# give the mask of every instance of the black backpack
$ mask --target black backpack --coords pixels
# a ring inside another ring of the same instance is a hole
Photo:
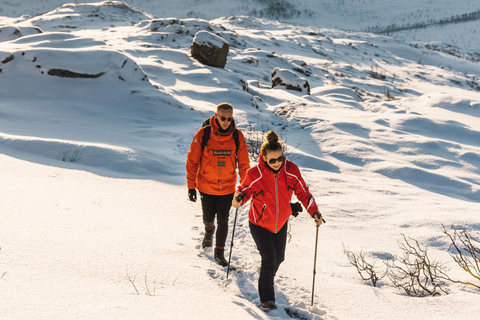
[[[201,145],[202,149],[202,153],[210,137],[211,127],[210,123],[210,119],[211,118],[207,119],[203,122],[202,127],[205,127],[203,135]],[[237,154],[239,147],[239,141],[238,130],[235,128],[232,134],[236,147],[235,155],[237,159]]]

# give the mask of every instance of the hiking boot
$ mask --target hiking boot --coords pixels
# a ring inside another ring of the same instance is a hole
[[[206,228],[205,233],[205,234],[204,238],[202,242],[202,249],[204,249],[208,247],[212,247],[214,231],[215,231],[215,227],[211,228],[213,229],[207,230]]]
[[[228,263],[224,256],[224,249],[216,248],[215,247],[214,253],[214,257],[216,262],[222,266],[227,266],[228,264]]]
[[[275,302],[276,301],[267,301],[265,302],[261,302],[261,307],[263,311],[268,311],[277,309]]]

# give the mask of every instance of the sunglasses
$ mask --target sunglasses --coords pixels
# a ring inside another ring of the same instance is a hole
[[[285,160],[285,156],[281,155],[283,156],[278,157],[280,158],[273,159],[269,159],[268,162],[268,163],[272,165],[276,163],[277,162],[283,162]]]
[[[221,121],[226,121],[230,122],[233,121],[233,117],[227,117],[229,118],[218,116]]]

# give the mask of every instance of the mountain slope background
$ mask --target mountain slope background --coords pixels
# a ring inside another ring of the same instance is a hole
[[[332,2],[328,0],[247,0],[240,3],[232,0],[180,0],[173,3],[164,1],[136,0],[130,0],[125,2],[148,13],[157,17],[200,18],[209,20],[220,17],[244,15],[248,16],[275,20],[279,19],[290,23],[321,28],[331,28],[355,31],[367,31],[382,32],[389,31],[389,35],[407,42],[417,41],[426,42],[439,42],[469,50],[478,50],[480,43],[476,34],[479,28],[480,4],[471,0],[450,1],[446,0],[412,1],[383,1],[345,0]],[[4,0],[0,3],[0,16],[16,17],[24,15],[29,15],[33,16],[50,11],[68,2],[60,0],[37,1],[33,0],[14,1]],[[85,1],[72,1],[72,3],[95,3],[95,0]]]
[[[480,192],[479,65],[475,51],[431,42],[408,42],[382,34],[294,24],[258,17],[236,15],[183,17],[185,5],[195,10],[237,9],[209,1],[177,2],[168,14],[147,1],[135,6],[120,2],[56,5],[55,1],[42,3],[47,12],[28,16],[14,13],[0,19],[0,145],[2,176],[0,228],[0,291],[4,302],[0,315],[7,319],[82,319],[116,319],[223,318],[226,313],[237,319],[290,318],[282,309],[267,315],[260,310],[256,286],[259,257],[248,230],[247,208],[240,209],[232,260],[244,269],[232,274],[232,283],[225,288],[222,279],[226,273],[199,246],[203,233],[200,204],[187,202],[184,165],[191,139],[205,118],[212,116],[216,105],[226,100],[234,105],[236,125],[252,138],[272,129],[280,133],[287,143],[289,156],[299,165],[328,222],[321,229],[315,304],[310,306],[315,227],[311,219],[304,214],[291,220],[287,257],[277,276],[278,305],[297,309],[307,319],[409,319],[413,318],[462,319],[478,313],[478,290],[449,283],[448,295],[415,299],[392,287],[386,277],[377,288],[362,280],[343,254],[343,247],[364,251],[383,270],[383,262],[400,255],[402,235],[415,239],[449,267],[452,278],[470,279],[450,258],[448,238],[442,233],[442,224],[459,226],[478,233]],[[231,45],[225,69],[207,67],[189,56],[193,36],[202,29],[224,37]],[[311,94],[270,87],[273,68],[285,68],[310,84]],[[11,8],[34,10],[33,2],[4,2],[3,15]],[[266,3],[253,1],[244,5],[260,10]]]

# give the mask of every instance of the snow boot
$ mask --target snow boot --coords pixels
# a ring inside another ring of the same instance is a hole
[[[215,261],[222,266],[227,266],[228,264],[228,263],[224,256],[224,249],[221,249],[216,247],[214,251],[214,253]]]
[[[277,309],[275,302],[276,301],[264,301],[266,302],[261,302],[261,306],[262,310],[267,312],[268,311]]]
[[[207,229],[205,230],[205,234],[204,238],[202,242],[202,249],[204,249],[208,247],[212,247],[214,231],[215,231],[215,227],[213,227],[213,228],[209,230]]]

